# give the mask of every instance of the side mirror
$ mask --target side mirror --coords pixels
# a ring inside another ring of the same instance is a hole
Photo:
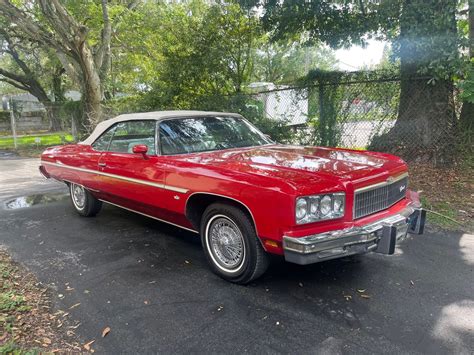
[[[138,144],[138,145],[133,146],[132,151],[136,154],[142,154],[144,158],[146,158],[146,154],[148,150],[148,147],[146,145],[142,144]]]

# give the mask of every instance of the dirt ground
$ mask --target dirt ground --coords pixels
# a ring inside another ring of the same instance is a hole
[[[470,231],[474,230],[474,168],[467,166],[461,166],[453,168],[434,168],[426,164],[414,164],[409,165],[410,175],[410,184],[412,189],[421,191],[422,200],[425,208],[429,211],[431,221],[435,224],[442,227],[459,229]]]
[[[0,353],[7,353],[19,351],[60,352],[83,351],[78,343],[74,332],[75,326],[68,323],[66,311],[51,312],[50,290],[37,281],[36,277],[23,267],[11,260],[5,250],[0,249]]]

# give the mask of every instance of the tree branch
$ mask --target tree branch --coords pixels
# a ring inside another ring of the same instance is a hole
[[[28,86],[29,80],[26,76],[16,74],[1,68],[0,69],[0,75],[1,75],[11,80],[13,80],[16,82],[20,83],[25,86]]]
[[[26,76],[27,77],[33,77],[34,75],[28,66],[20,57],[19,53],[15,50],[15,45],[12,40],[8,33],[2,29],[0,29],[0,34],[2,35],[8,46],[9,47],[5,50],[6,54],[7,52],[15,62],[20,68]]]
[[[28,87],[24,86],[21,84],[9,79],[9,78],[4,77],[0,77],[0,81],[8,83],[8,84],[13,86],[21,90],[28,91]]]
[[[40,7],[46,18],[56,34],[58,34],[61,42],[66,50],[63,50],[67,55],[74,56],[76,60],[82,56],[78,52],[78,48],[84,45],[88,31],[86,27],[77,23],[77,22],[57,0],[38,0]]]
[[[15,24],[28,39],[35,42],[39,42],[63,51],[67,51],[69,48],[59,41],[55,39],[51,33],[37,22],[32,19],[28,14],[14,6],[7,0],[0,0],[0,14],[2,15],[13,24]]]

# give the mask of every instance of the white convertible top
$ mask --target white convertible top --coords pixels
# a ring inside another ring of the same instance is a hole
[[[221,115],[240,117],[240,115],[234,113],[202,111],[180,110],[174,111],[160,111],[139,113],[123,114],[113,118],[100,122],[96,127],[90,136],[78,144],[90,145],[91,144],[110,127],[115,123],[120,122],[134,120],[161,120],[171,118],[186,118],[200,116],[223,116]]]

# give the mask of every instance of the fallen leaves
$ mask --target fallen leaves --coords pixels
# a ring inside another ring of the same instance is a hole
[[[52,293],[37,280],[34,275],[12,261],[6,252],[0,248],[0,265],[2,269],[9,271],[0,274],[0,284],[4,285],[3,292],[8,292],[12,294],[11,300],[17,304],[13,307],[0,313],[0,345],[10,341],[23,349],[42,348],[41,352],[49,353],[54,352],[66,353],[81,351],[81,346],[72,338],[67,340],[66,331],[64,324],[68,324],[68,319],[64,319],[65,312],[60,310],[51,314],[51,297],[65,298],[63,294]],[[72,333],[71,337],[76,335]]]
[[[68,326],[68,328],[72,329],[76,329],[82,324],[80,322],[74,326]]]
[[[69,306],[69,310],[71,310],[79,306],[81,303],[77,303],[75,304],[70,307]]]
[[[105,327],[107,328],[104,328],[102,332],[102,336],[103,338],[109,334],[111,330],[111,328],[109,327]]]
[[[91,345],[95,342],[95,340],[91,340],[93,341],[90,341],[87,343],[83,345],[84,349],[91,352],[94,352],[92,348],[91,349]]]
[[[426,197],[425,207],[445,214],[446,211],[452,213],[455,220],[461,222],[467,230],[474,226],[474,206],[472,197],[474,196],[473,169],[468,167],[459,166],[451,168],[434,168],[428,164],[414,164],[410,166],[410,183],[414,190],[423,190],[422,196]]]

